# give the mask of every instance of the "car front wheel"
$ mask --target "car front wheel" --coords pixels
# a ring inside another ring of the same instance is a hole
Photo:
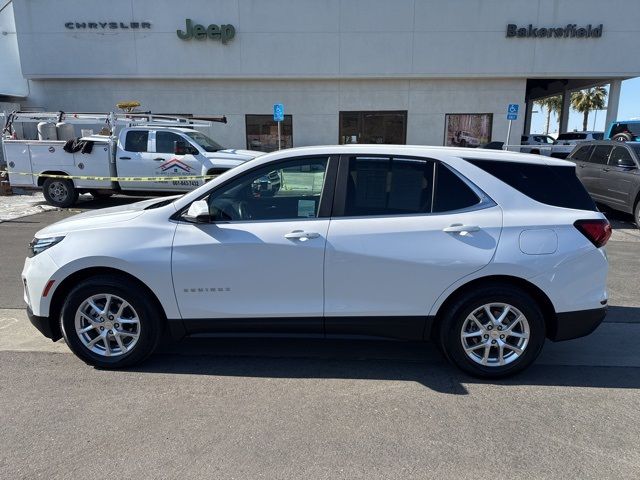
[[[544,343],[545,335],[545,326],[542,312],[534,300],[522,290],[506,286],[497,286],[475,290],[455,301],[445,312],[440,329],[440,344],[448,359],[464,371],[472,375],[485,378],[499,378],[517,373],[531,365],[538,356]]]
[[[66,343],[75,354],[87,363],[96,367],[113,369],[132,366],[146,359],[155,349],[159,341],[161,330],[161,317],[156,306],[141,292],[139,286],[125,278],[102,276],[88,279],[78,285],[68,296],[64,304],[61,315],[61,327]]]

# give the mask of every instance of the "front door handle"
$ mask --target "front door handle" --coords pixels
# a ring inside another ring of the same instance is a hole
[[[164,161],[164,158],[159,157],[157,158],[152,159],[155,161]]]
[[[119,157],[120,160],[129,160],[132,158],[130,157]]]
[[[444,227],[443,231],[447,233],[458,233],[462,235],[466,235],[468,233],[472,232],[476,232],[480,230],[480,226],[471,225],[453,224],[448,227]]]
[[[302,241],[306,241],[307,239],[311,239],[316,238],[320,236],[320,234],[315,232],[306,232],[302,230],[295,230],[291,232],[284,235],[285,239],[299,239]]]

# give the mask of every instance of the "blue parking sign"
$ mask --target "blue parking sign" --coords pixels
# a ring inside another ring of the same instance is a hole
[[[517,120],[517,114],[507,114],[507,119],[510,120]]]
[[[513,114],[517,115],[519,111],[519,105],[517,104],[509,104],[508,107],[508,114]]]
[[[274,104],[273,109],[273,115],[274,121],[279,122],[280,122],[284,120],[284,105],[282,104]]]

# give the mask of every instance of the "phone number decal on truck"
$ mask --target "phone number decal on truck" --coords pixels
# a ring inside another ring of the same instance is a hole
[[[198,181],[196,180],[174,180],[173,182],[172,180],[172,185],[183,186],[199,186],[202,184]]]

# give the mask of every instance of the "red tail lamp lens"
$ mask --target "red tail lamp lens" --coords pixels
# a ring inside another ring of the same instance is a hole
[[[597,219],[595,220],[579,220],[574,223],[574,226],[588,239],[598,248],[599,248],[605,245],[611,236],[612,230],[610,223],[606,220],[602,219]]]

